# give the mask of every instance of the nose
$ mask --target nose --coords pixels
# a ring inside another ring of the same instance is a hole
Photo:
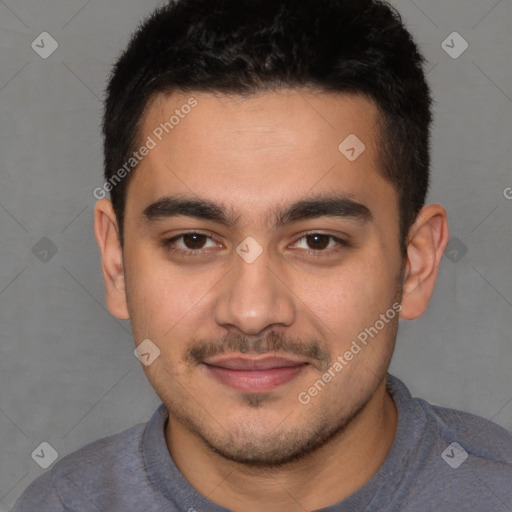
[[[219,292],[219,296],[214,305],[214,316],[217,324],[226,327],[234,327],[248,335],[259,335],[266,329],[276,326],[291,326],[295,320],[296,310],[294,296],[283,272],[280,272],[277,264],[271,265],[268,252],[264,251],[255,261],[249,263],[239,256],[235,255],[234,269],[226,277]]]

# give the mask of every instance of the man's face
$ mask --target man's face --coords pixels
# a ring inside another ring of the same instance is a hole
[[[324,442],[354,417],[383,384],[394,345],[398,324],[397,304],[401,298],[398,194],[378,173],[377,108],[371,101],[359,96],[316,94],[288,90],[243,98],[202,93],[193,95],[198,106],[183,110],[191,95],[160,96],[151,103],[143,120],[140,142],[145,144],[149,136],[157,144],[141,162],[128,188],[125,213],[124,263],[128,304],[136,345],[149,338],[160,351],[159,357],[145,369],[147,377],[175,420],[219,454],[239,462],[268,464],[290,460]],[[183,115],[169,134],[160,134],[159,126],[169,120],[177,108]],[[180,200],[154,207],[149,206],[166,197]],[[331,378],[318,383],[329,369]]]

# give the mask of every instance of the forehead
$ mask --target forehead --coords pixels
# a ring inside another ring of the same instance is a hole
[[[141,124],[138,143],[143,144],[151,139],[153,147],[140,163],[130,184],[127,201],[139,210],[166,194],[182,194],[240,206],[249,205],[252,212],[264,212],[277,202],[295,201],[310,193],[342,192],[363,202],[378,199],[389,202],[395,198],[394,189],[379,173],[378,128],[378,110],[374,102],[360,95],[345,95],[284,89],[276,92],[266,92],[246,97],[208,93],[177,93],[156,96],[149,104]]]
[[[300,145],[303,155],[315,148],[318,157],[319,150],[338,150],[338,138],[353,134],[365,139],[367,144],[371,146],[377,131],[378,109],[374,102],[361,95],[338,94],[290,89],[283,89],[244,96],[215,93],[199,93],[193,94],[175,93],[168,95],[159,94],[149,103],[142,121],[142,136],[164,130],[163,136],[170,145],[178,144],[186,140],[187,145],[198,149],[214,146],[221,152],[228,152],[228,156],[238,153],[254,152],[266,149],[276,151],[278,147]],[[213,160],[216,155],[209,155]]]

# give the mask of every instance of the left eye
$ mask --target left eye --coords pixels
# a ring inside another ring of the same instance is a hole
[[[175,237],[168,241],[168,243],[173,245],[179,250],[190,250],[195,251],[216,246],[216,243],[212,239],[212,238],[206,235],[198,233],[187,233]],[[211,245],[206,245],[209,241]]]
[[[297,242],[293,246],[303,249],[318,251],[323,251],[331,248],[339,244],[344,245],[348,245],[344,241],[338,238],[331,235],[322,234],[318,233],[312,233],[304,236]]]

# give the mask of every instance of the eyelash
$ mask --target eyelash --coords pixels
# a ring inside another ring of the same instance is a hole
[[[311,257],[321,257],[325,255],[331,255],[331,253],[339,251],[340,247],[343,248],[348,248],[352,246],[348,241],[329,234],[318,232],[313,231],[303,234],[293,245],[297,244],[309,236],[316,235],[324,236],[328,238],[329,242],[334,241],[337,243],[337,246],[328,249],[318,250],[305,250],[304,253]]]
[[[197,235],[204,236],[216,243],[219,243],[213,236],[203,233],[193,231],[189,232],[185,232],[168,239],[163,240],[161,244],[167,251],[184,256],[200,256],[205,254],[205,250],[201,249],[195,250],[186,250],[173,248],[172,244],[187,235]],[[350,243],[333,235],[314,231],[303,234],[294,244],[295,245],[309,236],[316,235],[325,236],[329,238],[329,242],[334,241],[340,246],[347,248],[352,246]],[[331,254],[333,248],[328,249],[318,250],[309,250],[303,252],[312,257],[321,257],[326,254]]]
[[[176,249],[172,247],[173,243],[183,237],[189,235],[197,235],[204,236],[213,241],[219,243],[215,238],[210,235],[203,233],[193,231],[189,232],[185,232],[171,238],[163,240],[161,245],[168,251],[177,254],[185,256],[199,256],[205,254],[205,250],[201,249],[195,250],[190,250]]]

